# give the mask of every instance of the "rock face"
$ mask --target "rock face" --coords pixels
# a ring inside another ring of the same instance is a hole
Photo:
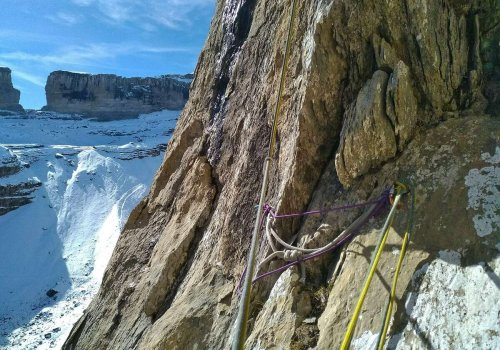
[[[109,74],[100,74],[94,75],[60,71],[50,73],[45,86],[47,103],[43,110],[65,113],[74,113],[100,119],[115,119],[135,117],[143,113],[148,113],[165,109],[178,110],[183,108],[189,96],[190,75],[180,76],[164,76],[157,78],[126,78]]]
[[[12,83],[11,72],[10,68],[4,67],[0,67],[0,110],[3,110],[15,112],[24,112],[23,107],[19,104],[20,98],[20,91],[14,88]]]
[[[31,195],[37,188],[41,186],[41,182],[36,179],[29,179],[21,181],[11,182],[8,181],[8,177],[17,174],[22,170],[23,166],[16,155],[12,151],[0,145],[0,216],[5,214],[22,206],[31,203],[32,199]]]
[[[278,142],[270,173],[271,181],[266,200],[281,214],[375,199],[396,180],[407,181],[415,194],[414,231],[400,277],[393,320],[389,332],[389,349],[500,348],[498,290],[500,226],[498,207],[499,154],[498,83],[498,46],[492,44],[500,34],[494,1],[351,1],[313,0],[299,3],[284,96],[283,112],[278,123]],[[67,340],[64,349],[229,349],[239,298],[236,289],[246,261],[258,197],[282,62],[291,1],[219,0],[208,39],[198,64],[189,98],[150,193],[132,213],[111,258],[100,291]],[[338,349],[359,294],[386,211],[363,227],[359,235],[345,247],[319,260],[305,263],[305,284],[298,276],[300,269],[262,279],[254,285],[246,349]],[[406,197],[395,221],[355,332],[352,348],[367,349],[378,333],[410,205]],[[359,210],[278,221],[274,228],[285,240],[308,241],[304,237],[320,231],[340,232],[363,212]],[[265,242],[261,242],[258,259],[262,260],[271,250]],[[283,264],[279,259],[263,266],[261,273]],[[497,117],[484,114],[493,111]]]

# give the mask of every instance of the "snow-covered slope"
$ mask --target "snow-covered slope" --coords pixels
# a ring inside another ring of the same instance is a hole
[[[178,111],[163,111],[133,119],[101,123],[60,114],[37,112],[24,116],[0,117],[0,147],[2,158],[21,165],[17,172],[9,171],[0,176],[0,189],[23,183],[39,184],[34,190],[25,194],[25,204],[0,216],[0,333],[0,349],[36,349],[59,348],[74,323],[82,313],[97,290],[121,228],[129,213],[148,190],[156,170],[160,164],[170,132],[174,128]]]

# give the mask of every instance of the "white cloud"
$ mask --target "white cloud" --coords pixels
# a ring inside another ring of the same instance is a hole
[[[6,61],[0,61],[0,66],[3,66],[8,67],[11,69],[13,77],[16,78],[26,81],[38,86],[43,87],[45,86],[45,78],[35,74],[29,73],[20,69],[14,64],[10,62]]]
[[[71,1],[77,5],[82,6],[87,6],[94,2],[94,0],[73,0]]]
[[[76,46],[68,46],[61,49],[54,53],[42,55],[29,53],[21,51],[10,52],[4,53],[0,53],[0,59],[9,62],[20,62],[18,61],[38,63],[48,65],[63,65],[61,66],[76,65],[91,66],[98,62],[105,60],[109,60],[124,55],[153,54],[160,54],[176,52],[191,52],[193,49],[181,47],[165,47],[147,46],[142,44],[130,43],[101,43]]]
[[[5,29],[0,29],[0,39],[7,41],[24,41],[40,43],[53,43],[58,41],[62,39],[63,37],[59,35],[52,35],[44,34],[36,32],[32,32],[19,30]]]
[[[152,26],[157,25],[175,29],[192,24],[191,17],[198,11],[213,5],[216,0],[72,0],[73,3],[79,6],[94,6],[99,12],[100,16],[111,22],[119,24],[132,23],[140,26],[144,28],[144,23],[149,23],[148,28],[153,28]]]
[[[45,85],[45,79],[36,75],[21,71],[15,69],[12,73],[14,77],[18,77],[19,79],[27,81],[33,84],[42,87],[46,86]]]
[[[65,12],[58,12],[54,15],[50,15],[45,17],[55,23],[62,24],[70,26],[78,23],[82,21],[82,17],[81,16]]]
[[[154,25],[150,23],[141,23],[140,26],[142,29],[148,32],[153,32],[157,30],[157,26]]]

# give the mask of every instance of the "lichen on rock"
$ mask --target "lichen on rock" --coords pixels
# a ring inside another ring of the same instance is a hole
[[[396,334],[388,347],[398,349],[414,349],[435,348],[439,349],[454,348],[479,348],[492,349],[498,347],[498,335],[500,304],[496,298],[498,294],[498,282],[494,282],[500,272],[500,259],[498,258],[489,263],[481,262],[474,266],[461,267],[461,254],[454,251],[441,251],[437,259],[421,268],[422,272],[416,270],[416,276],[424,276],[417,291],[410,293],[405,303],[405,307],[409,322],[401,334]],[[439,324],[439,332],[434,331]]]
[[[481,158],[487,163],[491,165],[478,169],[471,169],[465,178],[465,184],[468,188],[468,205],[467,207],[476,211],[481,211],[477,214],[473,218],[475,228],[478,236],[483,237],[500,230],[500,192],[498,188],[498,182],[500,178],[500,147],[496,147],[493,157],[488,153],[484,153]]]

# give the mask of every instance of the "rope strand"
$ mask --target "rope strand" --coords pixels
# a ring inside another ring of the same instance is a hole
[[[408,213],[407,220],[407,225],[399,257],[393,279],[390,293],[386,307],[385,312],[384,321],[381,332],[379,334],[377,343],[378,343],[377,349],[382,350],[384,346],[389,325],[392,317],[392,313],[393,305],[395,301],[396,297],[396,292],[397,284],[400,272],[405,255],[407,250],[407,246],[411,238],[411,234],[413,227],[413,219],[415,203],[415,197],[413,192],[410,192],[411,196],[411,204],[410,209]]]
[[[307,255],[300,258],[296,261],[288,263],[281,267],[271,271],[262,274],[256,277],[253,281],[254,283],[261,279],[274,274],[282,272],[291,267],[306,261],[320,257],[337,249],[356,236],[359,231],[368,221],[372,217],[378,213],[386,204],[387,196],[383,195],[378,201],[357,219],[335,239],[327,245],[321,248],[316,252]],[[260,265],[268,261],[268,257]]]
[[[264,165],[264,171],[257,215],[254,227],[247,265],[246,274],[235,327],[236,331],[232,344],[232,350],[243,350],[246,337],[247,326],[249,315],[250,298],[252,283],[255,267],[256,254],[258,243],[258,236],[261,219],[263,216],[262,210],[267,192],[269,173],[271,158],[274,153],[279,115],[281,111],[283,93],[285,81],[285,74],[287,70],[291,48],[292,36],[292,32],[297,12],[297,0],[293,0],[291,14],[289,22],[284,60],[281,72],[280,84],[278,91],[278,99],[274,115],[273,125],[270,137],[270,143],[268,153]]]
[[[374,254],[360,295],[353,314],[348,326],[340,348],[342,350],[348,350],[350,346],[359,315],[370,285],[373,277],[375,273],[390,230],[395,214],[397,208],[403,192],[406,188],[402,189],[401,184],[397,184],[397,193],[387,218],[381,231],[376,249],[374,250]]]
[[[275,214],[272,210],[273,208],[266,203],[265,207],[271,208],[270,214],[271,214],[273,218],[277,219],[297,217],[304,216],[320,214],[323,214],[336,211],[340,211],[365,207],[374,204],[378,203],[379,199],[376,200],[348,205],[323,209],[314,210],[302,212],[293,213],[285,214]]]

